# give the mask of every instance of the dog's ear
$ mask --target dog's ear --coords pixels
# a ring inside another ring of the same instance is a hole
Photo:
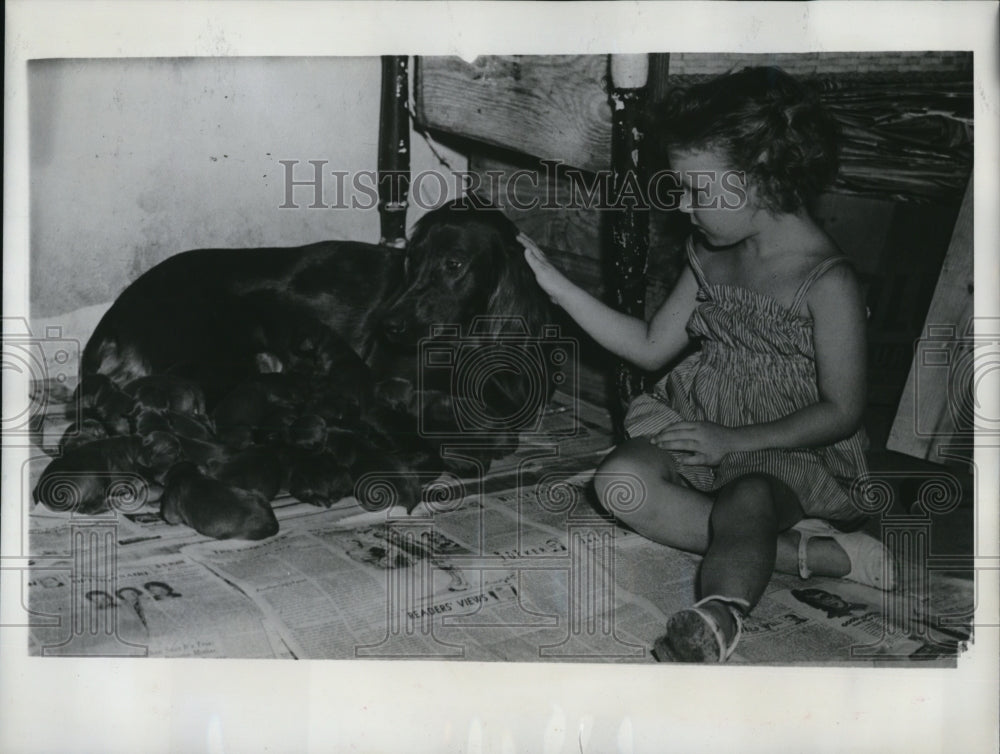
[[[524,248],[516,241],[516,228],[513,235],[504,234],[498,241],[498,250],[494,256],[497,273],[497,282],[494,290],[488,301],[487,310],[491,333],[495,336],[509,334],[538,335],[543,325],[551,321],[552,307],[549,299],[539,286],[530,268],[524,258]]]
[[[405,265],[412,256],[421,257],[431,229],[440,224],[447,218],[444,213],[447,207],[432,210],[420,217],[414,225],[407,242],[403,259]]]

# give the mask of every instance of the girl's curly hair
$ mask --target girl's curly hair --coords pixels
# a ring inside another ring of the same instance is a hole
[[[758,200],[767,210],[791,213],[809,204],[836,177],[838,165],[837,150],[838,130],[837,123],[813,94],[788,74],[776,67],[748,67],[738,72],[725,74],[707,82],[672,91],[652,114],[651,140],[660,160],[668,161],[668,151],[720,150],[734,170],[744,171],[749,185],[756,188]]]

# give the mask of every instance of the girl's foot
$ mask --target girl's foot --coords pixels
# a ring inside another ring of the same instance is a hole
[[[655,655],[659,661],[692,662],[724,662],[733,654],[742,632],[742,613],[749,609],[749,604],[742,600],[713,595],[703,599],[690,608],[679,611],[668,620],[666,634],[655,642]]]
[[[895,564],[891,555],[878,540],[861,532],[842,533],[823,519],[801,519],[792,529],[799,533],[798,557],[799,575],[805,579],[814,573],[842,578],[891,592],[895,587]]]

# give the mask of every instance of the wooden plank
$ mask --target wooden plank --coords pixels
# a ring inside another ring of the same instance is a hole
[[[469,155],[469,171],[478,175],[483,186],[482,195],[503,208],[505,214],[543,248],[572,251],[581,256],[595,260],[601,258],[601,214],[599,210],[583,206],[581,202],[574,200],[569,178],[560,172],[552,180],[537,165],[527,162],[516,164],[499,157],[474,153]]]
[[[563,56],[484,56],[471,63],[452,57],[419,57],[415,81],[417,118],[431,128],[545,159],[560,160],[570,165],[593,171],[607,169],[610,163],[611,109],[605,83],[608,62],[607,55]]]
[[[503,208],[504,213],[542,246],[572,250],[590,259],[599,259],[601,255],[599,236],[601,224],[600,210],[585,206],[573,195],[569,180],[563,171],[547,175],[545,170],[532,160],[526,159],[516,163],[495,154],[474,152],[468,156],[470,172],[479,175],[483,186],[482,195]]]
[[[917,348],[887,444],[887,449],[934,461],[943,461],[939,449],[965,433],[972,437],[968,427],[957,426],[953,412],[957,400],[971,399],[972,372],[961,369],[964,360],[972,357],[968,351],[970,328],[974,312],[973,195],[973,184],[970,178],[963,200],[926,320],[921,344]],[[926,355],[931,348],[936,353]],[[969,396],[961,395],[967,389]]]

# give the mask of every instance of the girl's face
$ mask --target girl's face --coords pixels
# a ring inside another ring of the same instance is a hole
[[[671,151],[669,156],[672,169],[678,173],[684,193],[679,210],[690,216],[692,224],[700,231],[709,245],[723,247],[735,245],[758,232],[759,210],[754,192],[747,183],[743,174],[733,169],[719,152],[709,149],[703,150]]]

